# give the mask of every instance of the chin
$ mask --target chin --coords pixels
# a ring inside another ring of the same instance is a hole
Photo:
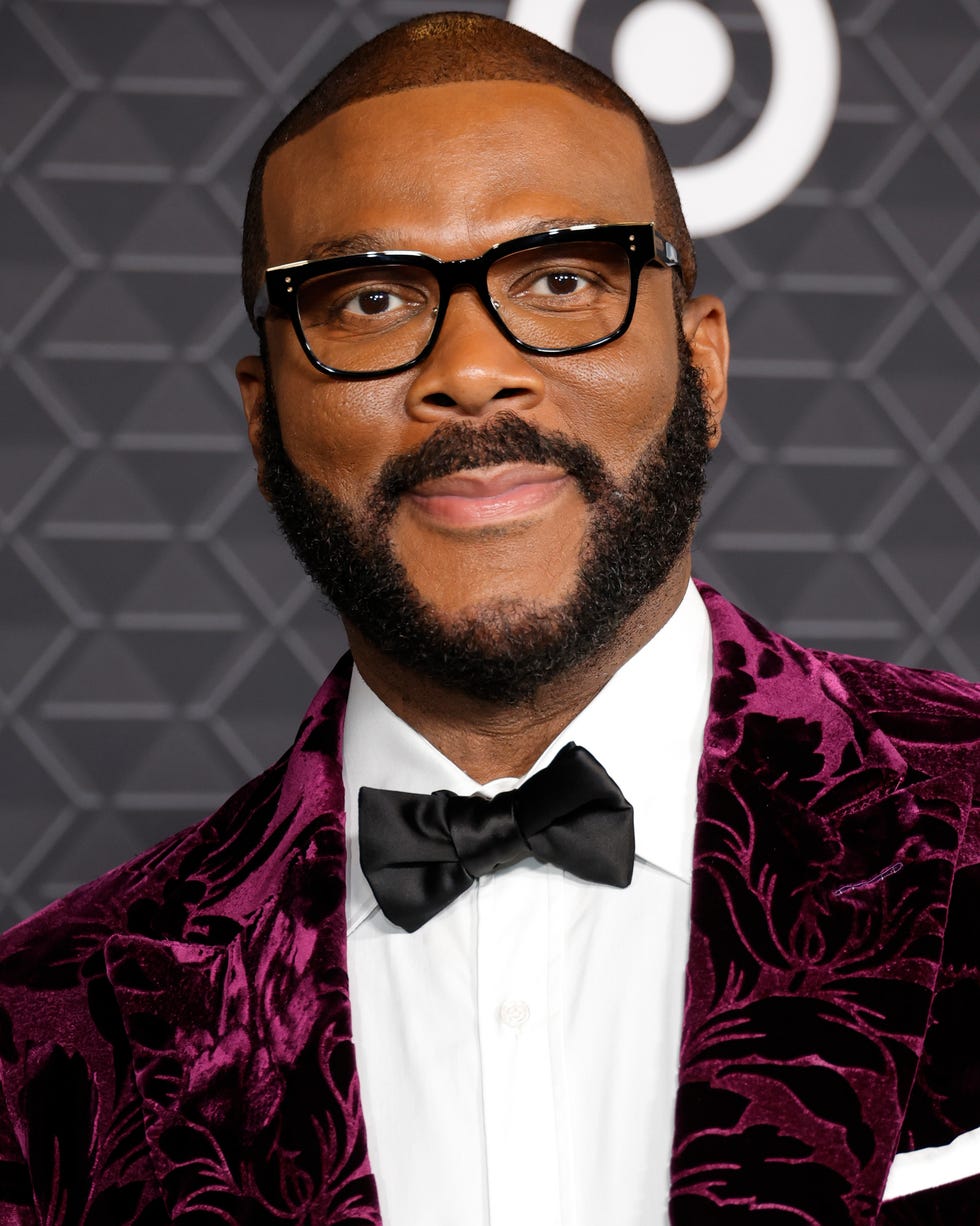
[[[508,625],[525,627],[560,616],[570,596],[578,587],[574,575],[561,588],[551,587],[546,592],[521,590],[511,591],[486,584],[485,577],[481,576],[481,582],[461,593],[427,592],[413,585],[415,600],[433,622],[448,630],[473,628],[484,624],[498,628],[503,632]],[[473,590],[482,586],[485,591]]]

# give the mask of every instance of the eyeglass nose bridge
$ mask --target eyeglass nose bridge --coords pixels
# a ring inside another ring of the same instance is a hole
[[[496,251],[490,251],[480,256],[449,261],[433,260],[431,269],[438,285],[438,303],[431,333],[422,352],[415,361],[421,362],[432,352],[439,338],[451,298],[459,289],[470,288],[474,290],[486,313],[506,340],[521,350],[533,351],[509,329],[500,313],[501,304],[490,293],[488,275],[493,263],[500,257]]]

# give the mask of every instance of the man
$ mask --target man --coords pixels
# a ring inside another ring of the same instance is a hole
[[[244,287],[262,349],[237,367],[261,487],[295,552],[344,618],[352,650],[317,694],[290,752],[210,818],[16,928],[2,943],[0,1222],[375,1222],[396,1226],[493,1223],[738,1223],[963,1222],[976,1220],[980,1089],[976,918],[979,689],[959,679],[799,649],[689,581],[691,531],[725,403],[727,340],[722,304],[693,294],[695,261],[666,162],[642,115],[602,75],[527,33],[486,17],[443,14],[397,26],[345,60],[276,130],[258,158],[245,220]]]

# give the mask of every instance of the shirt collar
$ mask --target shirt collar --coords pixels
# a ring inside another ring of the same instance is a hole
[[[681,603],[661,630],[618,670],[591,702],[566,726],[522,779],[504,778],[480,786],[380,701],[354,668],[344,727],[343,770],[347,812],[348,888],[348,927],[351,931],[377,907],[359,864],[357,798],[361,786],[425,793],[443,789],[466,795],[477,793],[490,796],[515,785],[550,762],[569,740],[591,751],[634,807],[636,857],[686,882],[690,881],[696,806],[696,781],[708,711],[712,650],[710,625],[704,603],[693,584],[689,584]]]

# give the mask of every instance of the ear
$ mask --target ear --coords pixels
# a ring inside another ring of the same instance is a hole
[[[707,405],[713,424],[713,431],[710,446],[714,448],[721,437],[721,421],[727,401],[727,392],[729,353],[729,338],[724,304],[715,295],[702,295],[688,300],[683,309],[683,330],[691,351],[693,364],[701,371]]]
[[[264,366],[259,355],[249,355],[239,360],[236,366],[236,375],[243,406],[251,449],[257,465],[257,479],[260,492],[267,498],[264,482],[264,462],[261,438],[263,411],[266,398],[266,383]]]

